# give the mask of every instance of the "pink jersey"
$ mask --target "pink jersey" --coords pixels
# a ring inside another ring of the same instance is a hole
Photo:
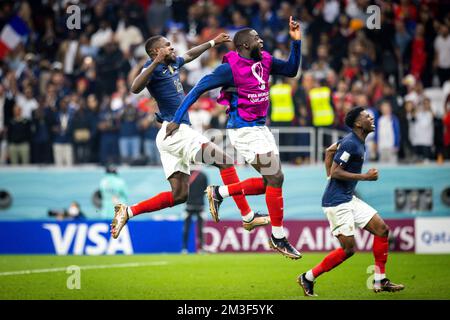
[[[272,61],[272,56],[266,51],[262,51],[262,60],[257,62],[251,59],[243,58],[235,51],[231,51],[224,56],[223,63],[229,63],[232,71],[238,98],[237,105],[238,114],[243,119],[247,121],[253,121],[262,117],[266,117],[269,105],[269,78]],[[222,90],[220,95],[217,100],[220,104],[231,106],[231,95],[229,91]]]

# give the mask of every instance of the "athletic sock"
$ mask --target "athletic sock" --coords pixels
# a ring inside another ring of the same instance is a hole
[[[250,211],[247,215],[243,216],[242,215],[242,220],[245,222],[249,222],[253,220],[254,216],[254,212],[252,211]]]
[[[235,169],[234,167],[224,169],[220,170],[220,173],[223,181],[225,185],[228,185],[240,182]],[[238,207],[241,213],[241,216],[244,216],[250,213],[251,209],[244,195],[240,194],[241,195],[237,195],[233,196],[233,199]]]
[[[130,210],[133,217],[134,216],[139,215],[143,213],[157,211],[168,207],[172,207],[174,205],[174,201],[172,192],[168,191],[169,192],[163,192],[155,196],[130,207],[128,213],[130,218]]]
[[[312,282],[316,279],[315,278],[313,274],[312,270],[310,270],[306,272],[305,277],[307,280]]]
[[[373,253],[375,260],[375,280],[377,281],[381,280],[385,278],[385,266],[387,261],[389,245],[387,235],[386,237],[374,236],[373,249]]]
[[[266,188],[266,202],[269,213],[270,218],[272,227],[272,233],[274,237],[279,239],[285,236],[283,228],[283,205],[282,188],[273,187],[268,185]]]
[[[224,186],[219,187],[219,192],[222,197],[232,196],[237,195],[257,195],[264,194],[266,190],[266,185],[265,187],[263,178],[250,178],[240,182]]]
[[[319,264],[312,269],[312,274],[314,278],[316,278],[322,274],[322,273],[327,272],[334,268],[340,264],[347,259],[347,256],[345,252],[342,248],[339,248],[329,253]]]
[[[219,194],[222,199],[230,196],[228,189],[228,186],[224,185],[226,186],[219,186],[218,191]]]

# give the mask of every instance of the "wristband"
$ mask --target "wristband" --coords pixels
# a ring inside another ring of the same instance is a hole
[[[210,40],[209,43],[211,46],[211,48],[215,46],[215,41],[214,40]]]

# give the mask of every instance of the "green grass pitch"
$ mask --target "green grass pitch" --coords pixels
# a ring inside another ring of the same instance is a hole
[[[318,263],[326,255],[322,253],[306,253],[302,259],[295,261],[287,259],[278,254],[254,254],[148,255],[118,256],[54,256],[32,255],[0,255],[0,299],[144,299],[167,300],[194,300],[199,299],[214,300],[231,299],[248,300],[349,299],[450,299],[450,255],[418,255],[406,253],[390,253],[387,268],[388,276],[395,282],[403,283],[406,287],[404,291],[396,293],[374,293],[365,285],[370,275],[366,270],[374,262],[371,253],[358,253],[337,268],[319,278],[315,286],[318,298],[306,298],[296,282],[297,275]],[[67,289],[68,275],[64,269],[71,265],[90,266],[80,271],[80,289]],[[26,269],[32,273],[16,274]]]

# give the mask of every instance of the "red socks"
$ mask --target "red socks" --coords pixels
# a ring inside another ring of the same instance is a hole
[[[234,167],[224,169],[220,170],[220,172],[222,179],[225,185],[235,184],[240,182],[235,169]],[[248,204],[247,200],[246,200],[244,195],[240,194],[238,195],[234,195],[233,198],[240,211],[242,216],[244,216],[250,213],[251,209]]]
[[[340,264],[347,259],[347,257],[345,251],[341,248],[339,248],[329,253],[322,261],[322,262],[312,269],[313,277],[317,277],[323,273],[329,271]]]
[[[160,210],[168,207],[172,207],[174,204],[173,194],[169,191],[170,192],[163,192],[151,198],[141,202],[133,206],[131,206],[131,210],[134,216],[144,213],[149,212]]]
[[[263,178],[250,178],[245,180],[238,183],[227,185],[229,194],[230,196],[239,195],[255,195],[264,194],[266,190],[266,185],[265,187]]]
[[[283,220],[283,205],[282,188],[278,188],[270,186],[266,186],[266,202],[268,209],[272,227],[281,227]]]
[[[385,266],[387,261],[388,255],[389,244],[388,241],[388,237],[380,237],[375,235],[374,237],[373,248],[373,254],[375,258],[375,264],[377,268],[374,273],[385,274]]]

